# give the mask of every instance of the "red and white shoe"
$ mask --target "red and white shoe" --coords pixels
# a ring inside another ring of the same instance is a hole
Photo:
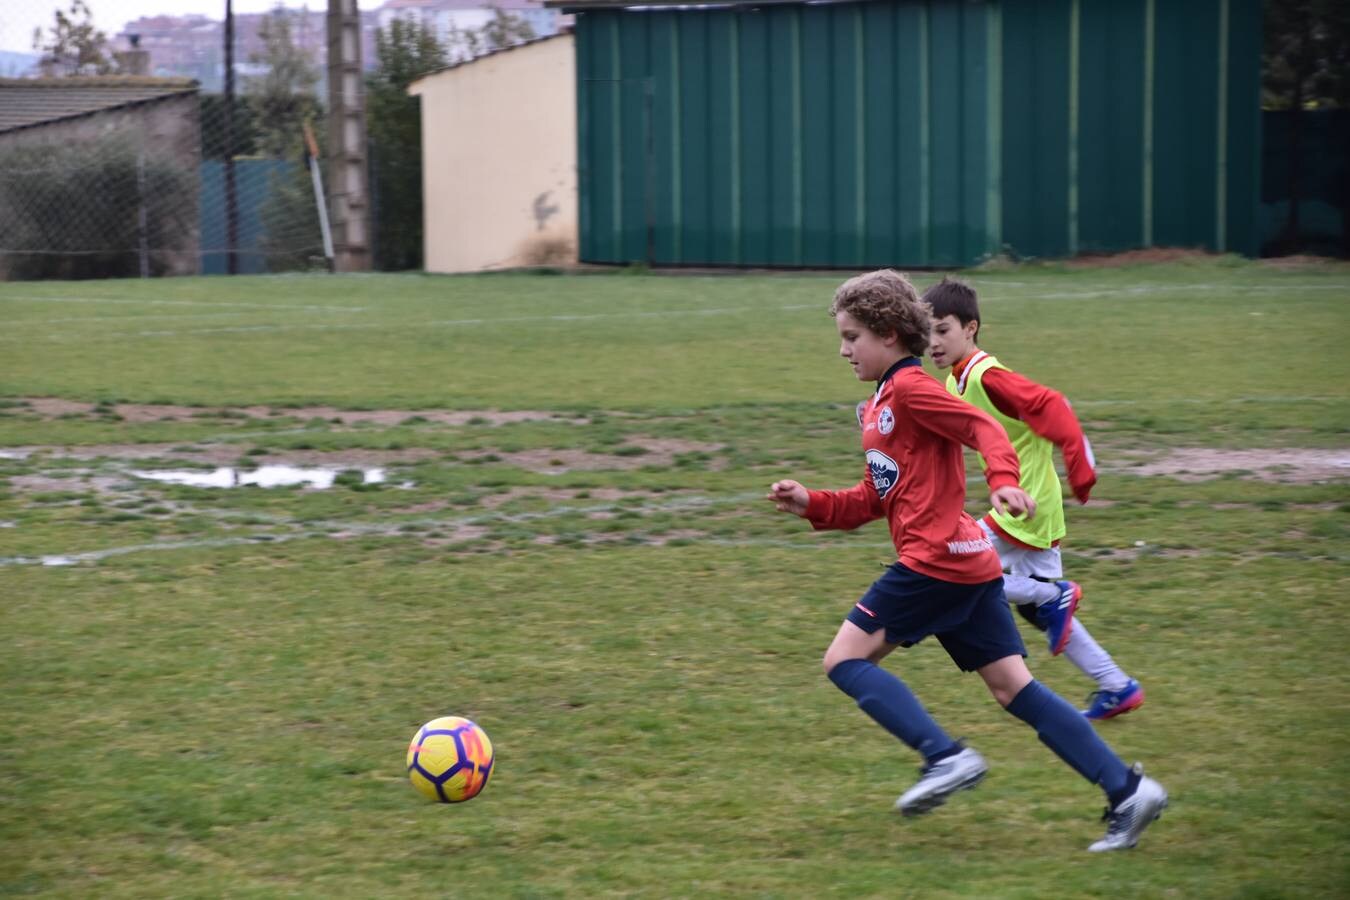
[[[1089,696],[1089,707],[1082,712],[1089,720],[1105,720],[1128,712],[1143,704],[1145,697],[1144,691],[1138,680],[1130,679],[1126,687],[1119,691],[1097,691]]]

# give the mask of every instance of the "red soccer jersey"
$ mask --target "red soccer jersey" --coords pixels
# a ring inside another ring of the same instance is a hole
[[[991,490],[1019,484],[1019,461],[1002,427],[990,416],[952,395],[922,369],[918,358],[910,357],[893,366],[872,398],[858,409],[867,474],[855,487],[838,491],[810,491],[806,517],[816,529],[851,529],[885,516],[900,562],[916,572],[949,582],[975,584],[1001,577],[1000,559],[977,523],[964,510],[966,484],[962,444],[978,451],[987,461],[986,478]]]

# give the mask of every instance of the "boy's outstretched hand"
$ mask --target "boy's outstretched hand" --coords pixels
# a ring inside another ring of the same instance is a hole
[[[1035,501],[1023,490],[1015,486],[1005,486],[991,492],[991,503],[995,510],[1010,516],[1016,517],[1025,513],[1027,519],[1034,518],[1036,507]]]
[[[795,480],[786,479],[772,483],[767,499],[774,503],[778,510],[791,513],[800,516],[805,516],[809,501],[807,489]]]

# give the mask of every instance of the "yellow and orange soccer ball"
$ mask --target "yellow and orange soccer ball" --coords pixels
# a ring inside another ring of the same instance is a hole
[[[432,719],[421,727],[414,736],[407,750],[407,767],[410,781],[417,790],[434,800],[449,803],[466,801],[478,795],[486,785],[493,770],[494,754],[491,742],[485,732],[469,719],[453,716]]]

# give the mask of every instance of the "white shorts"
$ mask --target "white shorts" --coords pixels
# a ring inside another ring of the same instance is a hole
[[[1013,544],[1002,537],[982,519],[978,521],[999,556],[1005,573],[1051,580],[1060,580],[1063,574],[1061,555],[1058,546],[1045,549],[1033,549]]]

